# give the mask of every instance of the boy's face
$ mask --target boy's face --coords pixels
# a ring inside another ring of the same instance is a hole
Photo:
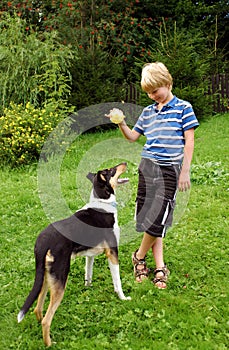
[[[171,87],[169,86],[164,86],[156,89],[151,92],[148,92],[148,97],[156,102],[160,104],[163,104],[169,101],[171,97]]]

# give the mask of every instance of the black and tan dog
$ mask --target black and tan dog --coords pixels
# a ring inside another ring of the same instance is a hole
[[[18,315],[18,322],[21,322],[27,312],[37,298],[38,297],[37,305],[34,311],[38,320],[42,322],[43,339],[46,346],[51,346],[50,332],[50,328],[53,317],[63,297],[69,271],[70,267],[70,258],[76,256],[86,256],[85,277],[85,285],[90,285],[92,281],[92,276],[94,256],[105,252],[108,260],[115,291],[121,300],[131,299],[125,296],[122,289],[119,271],[118,254],[119,233],[119,228],[117,220],[117,209],[115,195],[115,189],[119,182],[126,182],[118,177],[126,171],[126,163],[122,163],[112,168],[99,171],[95,174],[89,173],[87,177],[92,181],[93,186],[89,203],[70,217],[66,219],[51,224],[41,232],[36,241],[34,252],[36,263],[36,273],[33,287]],[[48,289],[50,290],[50,302],[44,319],[42,315],[44,302]]]

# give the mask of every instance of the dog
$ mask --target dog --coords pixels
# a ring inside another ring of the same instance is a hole
[[[114,290],[122,300],[130,300],[131,298],[124,295],[122,288],[119,270],[118,253],[118,247],[120,231],[117,219],[117,207],[115,194],[115,190],[118,184],[127,182],[129,180],[119,178],[126,170],[128,164],[122,163],[112,168],[101,170],[96,173],[90,173],[86,176],[93,184],[89,203],[69,217],[51,224],[42,231],[37,238],[35,245],[34,252],[36,264],[36,269],[34,285],[17,317],[19,323],[21,322],[33,303],[38,298],[37,304],[34,310],[37,320],[42,323],[43,341],[46,346],[51,346],[50,329],[52,320],[56,311],[60,304],[63,297],[70,268],[70,261],[72,257],[79,256],[86,256],[85,273],[85,285],[90,286],[92,282],[93,266],[95,256],[104,252],[108,260],[114,286]],[[46,313],[43,319],[43,307],[48,288],[50,291],[50,302]]]

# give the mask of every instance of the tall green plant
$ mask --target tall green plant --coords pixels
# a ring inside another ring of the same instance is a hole
[[[72,92],[70,100],[71,104],[80,109],[80,108],[99,103],[112,101],[116,100],[121,101],[123,97],[124,80],[123,77],[123,67],[119,63],[118,58],[110,56],[109,54],[98,47],[90,49],[88,48],[81,48],[79,55],[80,59],[76,61],[72,69],[72,75],[73,79],[72,86]]]
[[[212,54],[207,45],[206,40],[201,33],[197,31],[187,32],[183,30],[177,30],[176,23],[174,25],[173,30],[169,30],[166,25],[164,20],[160,28],[159,37],[154,39],[154,45],[150,47],[151,55],[143,60],[137,60],[135,70],[135,75],[137,74],[139,80],[140,70],[145,62],[161,61],[167,66],[173,77],[174,82],[173,87],[173,92],[179,97],[190,101],[193,105],[198,116],[206,115],[212,112],[212,108],[210,104],[210,100],[207,94],[209,83],[209,76],[211,71],[210,62],[212,58]],[[143,95],[141,103],[145,103],[145,98]]]
[[[73,57],[73,52],[70,47],[60,44],[56,32],[44,33],[40,38],[39,32],[31,31],[24,20],[17,16],[12,17],[7,14],[1,17],[0,28],[1,33],[0,38],[0,98],[2,102],[0,112],[2,112],[4,108],[9,106],[11,100],[15,103],[26,105],[27,102],[31,102],[35,106],[39,106],[48,102],[52,99],[57,100],[67,99],[70,92],[70,88],[71,76],[69,72],[69,68]]]

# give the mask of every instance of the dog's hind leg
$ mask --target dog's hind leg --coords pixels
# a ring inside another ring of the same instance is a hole
[[[34,312],[38,321],[41,322],[43,318],[43,307],[46,295],[47,295],[48,289],[48,285],[46,276],[45,274],[43,285],[40,293],[38,299],[37,304],[34,310]]]
[[[46,346],[51,346],[50,329],[53,317],[63,298],[64,294],[65,287],[59,281],[55,281],[53,280],[50,286],[50,301],[47,312],[46,312],[45,316],[42,321],[42,325],[43,339]]]
[[[85,286],[91,286],[92,284],[93,268],[94,260],[94,256],[86,256],[85,271]]]
[[[34,310],[34,312],[38,321],[41,322],[43,318],[43,307],[44,303],[48,290],[49,286],[48,279],[50,268],[53,262],[54,262],[54,258],[52,255],[50,250],[48,250],[46,255],[45,262],[45,270],[43,283],[42,288],[39,294],[37,304]]]

